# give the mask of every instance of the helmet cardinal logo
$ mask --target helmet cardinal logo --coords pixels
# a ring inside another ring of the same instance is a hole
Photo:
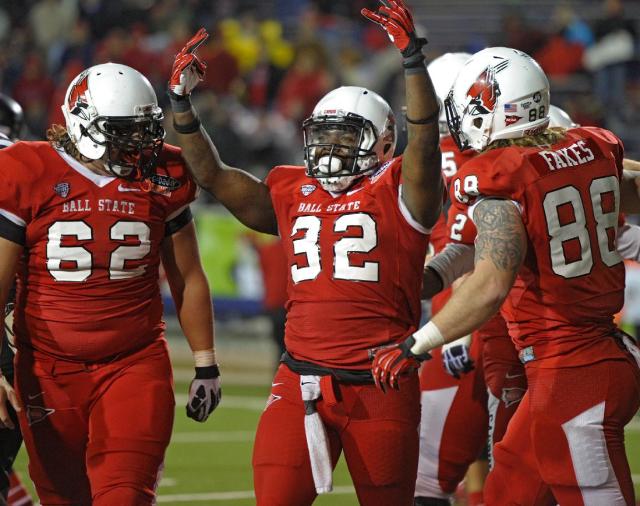
[[[88,101],[85,95],[88,90],[88,72],[85,72],[79,75],[69,93],[68,100],[68,107],[71,113],[80,117],[85,120],[90,119],[85,111],[88,107]]]
[[[504,60],[495,66],[489,66],[480,74],[476,80],[470,87],[466,95],[470,100],[470,105],[475,105],[475,114],[487,114],[493,112],[495,108],[497,100],[500,95],[500,88],[496,78],[496,74],[508,66],[508,60]]]

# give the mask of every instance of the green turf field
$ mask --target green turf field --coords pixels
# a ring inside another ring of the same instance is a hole
[[[185,353],[174,352],[176,390],[178,405],[173,437],[167,454],[165,470],[160,484],[158,503],[180,506],[201,506],[205,505],[246,506],[255,504],[252,493],[251,454],[254,431],[268,394],[271,374],[263,344],[257,347],[261,352],[262,362],[256,360],[256,348],[251,346],[253,354],[248,355],[245,349],[220,353],[222,363],[228,363],[223,368],[223,403],[206,423],[200,424],[185,417],[184,408],[188,384],[191,374]],[[335,493],[319,497],[314,504],[321,506],[335,506],[358,505],[343,459],[334,475]],[[640,419],[636,419],[629,428],[627,435],[627,449],[635,479],[637,495],[640,495]],[[21,453],[16,467],[23,477],[27,477],[25,453]],[[248,365],[242,366],[244,356]]]

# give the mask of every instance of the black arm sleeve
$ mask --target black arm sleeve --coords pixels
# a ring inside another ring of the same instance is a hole
[[[25,228],[18,225],[14,223],[5,217],[0,214],[0,236],[10,241],[18,244],[24,246],[25,242]]]
[[[186,207],[180,214],[169,221],[165,225],[165,237],[171,236],[181,229],[185,226],[192,221],[193,217],[191,212],[190,207]]]

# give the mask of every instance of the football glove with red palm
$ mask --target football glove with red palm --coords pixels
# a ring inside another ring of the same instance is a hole
[[[423,66],[424,56],[422,53],[422,47],[427,44],[427,39],[417,37],[412,16],[403,0],[381,0],[381,4],[375,12],[365,8],[361,9],[361,14],[366,18],[380,25],[386,32],[393,43],[400,51],[403,57],[403,65],[406,69],[419,67]]]
[[[209,35],[205,29],[201,28],[186,44],[180,52],[176,55],[168,85],[170,98],[174,101],[178,101],[182,98],[188,97],[192,91],[204,77],[207,65],[196,56],[196,50],[208,39]]]
[[[196,374],[190,385],[189,392],[189,397],[186,408],[187,416],[199,422],[204,422],[218,405],[222,397],[221,382],[219,369],[217,365],[205,367],[195,367]]]
[[[398,381],[400,376],[408,374],[418,369],[423,361],[431,358],[431,354],[427,353],[416,355],[411,352],[411,348],[415,345],[415,338],[412,335],[400,344],[391,346],[378,350],[374,357],[372,367],[372,373],[375,383],[381,390],[385,391],[387,386],[395,389],[399,388]]]

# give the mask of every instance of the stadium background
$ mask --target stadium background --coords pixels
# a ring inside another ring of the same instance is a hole
[[[60,107],[68,82],[84,67],[108,61],[123,63],[138,69],[150,79],[162,105],[167,106],[165,85],[175,54],[198,27],[205,26],[213,36],[200,53],[210,67],[195,96],[201,118],[227,163],[250,170],[261,179],[273,165],[302,163],[301,122],[324,93],[338,85],[364,85],[384,95],[399,115],[404,101],[400,59],[382,31],[359,16],[360,8],[376,6],[376,0],[0,0],[0,89],[22,103],[26,117],[25,139],[42,139],[49,123],[63,123]],[[194,207],[203,259],[213,290],[218,348],[223,373],[224,395],[222,406],[205,425],[186,420],[183,407],[191,374],[190,355],[172,314],[170,298],[166,305],[178,400],[176,425],[160,489],[159,503],[252,505],[250,455],[255,424],[265,402],[277,354],[270,338],[270,323],[264,302],[273,310],[274,300],[266,300],[261,265],[268,265],[271,273],[279,269],[277,256],[263,254],[273,239],[250,234],[208,195],[202,194]],[[426,50],[429,60],[449,51],[474,52],[491,44],[518,48],[536,57],[550,77],[552,102],[562,107],[580,124],[606,126],[623,139],[629,158],[640,158],[640,65],[637,29],[640,25],[640,2],[636,0],[509,0],[409,0],[420,32],[431,40]],[[630,333],[640,328],[640,272],[632,267],[628,275],[628,299],[622,319]],[[336,474],[337,494],[317,500],[317,504],[336,505],[357,503],[342,462]],[[629,426],[628,449],[637,486],[640,491],[640,421]],[[169,108],[165,108],[168,143],[174,141]],[[22,454],[17,466],[25,476],[25,458]],[[401,131],[399,149],[404,143]]]

